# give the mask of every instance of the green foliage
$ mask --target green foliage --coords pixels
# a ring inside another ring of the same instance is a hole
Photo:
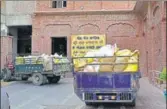
[[[164,67],[162,71],[162,73],[166,73],[166,67]]]
[[[167,80],[167,77],[166,68],[165,66],[160,74],[160,79],[165,80]]]

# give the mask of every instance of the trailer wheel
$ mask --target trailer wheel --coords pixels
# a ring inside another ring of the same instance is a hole
[[[55,76],[52,81],[54,83],[58,83],[60,80],[61,76]]]
[[[27,81],[28,79],[28,77],[22,77],[23,82],[24,81]]]
[[[47,77],[49,83],[52,83],[53,79],[53,77]]]
[[[44,80],[44,76],[40,73],[34,73],[32,76],[32,80],[33,84],[38,86],[42,85]]]
[[[61,77],[59,76],[56,76],[52,77],[47,77],[47,78],[50,84],[51,83],[58,83]]]
[[[11,79],[11,72],[8,68],[4,68],[2,71],[3,75],[1,76],[4,78],[2,78],[5,82],[9,82]]]

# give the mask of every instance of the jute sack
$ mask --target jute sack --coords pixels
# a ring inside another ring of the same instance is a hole
[[[113,70],[114,65],[110,64],[112,65],[100,65],[99,72],[112,72]],[[114,63],[115,61],[115,57],[112,57],[108,58],[104,58],[100,59],[100,62],[103,63]]]
[[[119,59],[117,56],[115,63],[118,65],[114,65],[113,71],[116,72],[120,72],[124,71],[124,70],[127,66],[127,64],[120,64],[119,66],[119,63],[127,63],[128,62],[128,58],[123,57],[119,57]]]
[[[122,49],[124,50],[120,50],[115,53],[115,55],[119,57],[117,57],[116,56],[116,60],[115,63],[118,65],[114,65],[114,67],[113,71],[116,72],[120,72],[124,71],[124,70],[127,66],[129,64],[126,64],[128,62],[129,58],[129,57],[127,56],[131,56],[132,52],[131,51],[127,49]],[[128,57],[120,57],[118,56],[126,56]],[[122,63],[123,63],[125,64],[121,64]]]

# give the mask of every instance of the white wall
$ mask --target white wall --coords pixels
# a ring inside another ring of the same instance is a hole
[[[8,15],[6,18],[6,25],[9,26],[21,26],[28,25],[32,25],[32,20],[31,15]]]
[[[1,36],[7,36],[8,30],[8,29],[5,23],[1,23]]]
[[[6,18],[4,13],[1,13],[1,24],[5,24]]]
[[[28,25],[32,25],[32,19],[31,17],[35,10],[35,0],[33,1],[6,1],[6,22],[7,26],[15,26]]]
[[[7,31],[6,20],[6,12],[5,14],[6,10],[5,1],[3,1],[5,0],[1,1],[1,26],[0,24],[1,28],[1,36],[7,36],[7,33],[8,29]]]

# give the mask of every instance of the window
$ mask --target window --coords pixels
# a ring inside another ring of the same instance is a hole
[[[62,8],[67,7],[67,1],[52,1],[52,8]]]

